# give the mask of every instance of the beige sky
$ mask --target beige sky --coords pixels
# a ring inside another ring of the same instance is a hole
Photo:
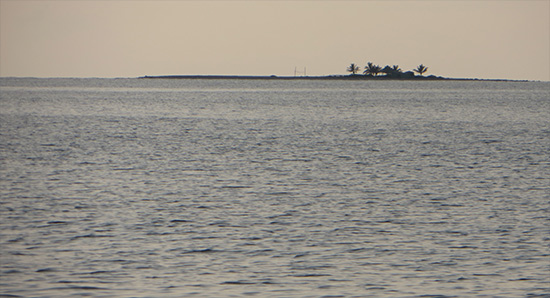
[[[453,77],[550,80],[550,0],[489,1],[226,1],[56,1],[0,0],[0,76],[71,77],[133,77],[145,75],[188,74],[293,75],[295,67],[301,70],[306,66],[308,75],[346,74],[346,66],[353,62],[362,66],[371,61],[382,66],[397,64],[406,71],[422,63],[429,67],[428,74]]]

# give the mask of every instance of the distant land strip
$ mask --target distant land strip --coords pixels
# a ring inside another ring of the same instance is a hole
[[[274,75],[268,76],[258,76],[236,75],[169,75],[151,76],[145,75],[147,76],[137,77],[140,79],[224,79],[247,80],[405,80],[450,80],[473,81],[510,81],[525,82],[529,80],[490,79],[466,78],[449,78],[431,75],[429,76],[416,76],[405,78],[396,78],[384,76],[347,75],[337,75],[315,76],[278,76]]]

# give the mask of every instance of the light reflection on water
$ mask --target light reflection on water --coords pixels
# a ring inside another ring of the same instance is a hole
[[[0,144],[1,243],[0,294],[27,297],[120,296],[129,297],[233,296],[280,297],[365,296],[380,297],[547,297],[550,293],[548,269],[549,217],[549,83],[507,82],[447,82],[247,81],[100,79],[0,79]]]

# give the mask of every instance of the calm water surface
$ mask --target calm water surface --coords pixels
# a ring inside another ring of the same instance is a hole
[[[0,297],[461,297],[550,297],[550,83],[458,81],[425,82],[291,81],[88,79],[2,79],[0,88]]]

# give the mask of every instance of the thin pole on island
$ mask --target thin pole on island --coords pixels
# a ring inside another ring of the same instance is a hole
[[[295,77],[297,77],[299,75],[304,77],[307,76],[306,68],[305,66],[303,72],[301,72],[297,71],[297,67],[295,65],[294,76]]]

